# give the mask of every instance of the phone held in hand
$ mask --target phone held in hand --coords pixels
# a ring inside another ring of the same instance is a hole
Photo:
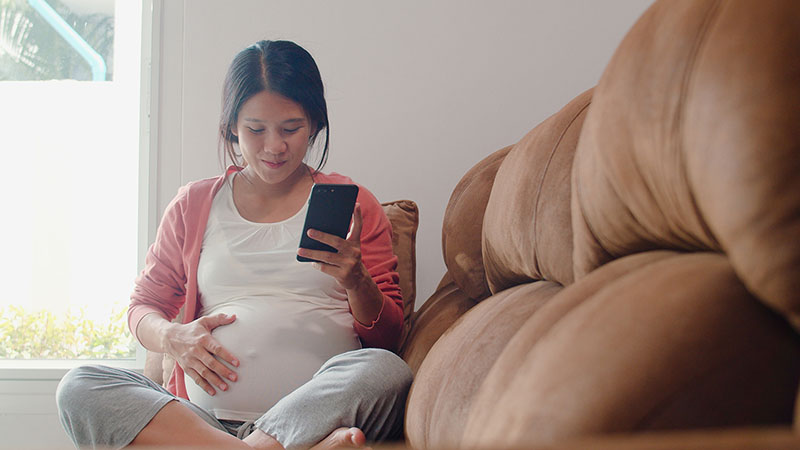
[[[321,250],[333,252],[338,252],[333,247],[308,237],[308,230],[313,229],[345,238],[348,232],[358,193],[358,186],[353,184],[314,184],[311,194],[301,237],[299,247],[314,250]],[[297,260],[301,262],[312,262],[316,260],[297,255]]]

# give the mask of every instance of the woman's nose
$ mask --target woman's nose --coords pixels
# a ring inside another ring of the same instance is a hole
[[[264,150],[268,153],[275,154],[280,154],[286,151],[287,147],[286,143],[281,137],[278,133],[269,133],[265,138],[264,146]]]

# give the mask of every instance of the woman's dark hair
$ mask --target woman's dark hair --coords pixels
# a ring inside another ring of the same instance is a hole
[[[219,128],[223,167],[228,157],[234,165],[240,165],[234,147],[239,142],[232,129],[236,126],[240,109],[245,102],[254,95],[263,91],[270,91],[281,95],[301,105],[314,129],[314,133],[310,136],[309,146],[313,145],[321,130],[325,129],[325,143],[315,171],[321,170],[327,159],[329,143],[329,121],[321,76],[313,57],[304,49],[291,41],[274,41],[262,40],[244,49],[236,55],[229,68],[225,79],[222,100],[222,110]]]

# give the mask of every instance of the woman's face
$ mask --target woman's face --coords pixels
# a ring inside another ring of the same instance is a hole
[[[301,178],[297,176],[304,168],[303,161],[308,149],[310,137],[314,132],[303,108],[297,103],[279,94],[268,91],[262,91],[248,99],[239,110],[237,122],[233,132],[238,138],[240,150],[247,165],[245,172],[254,182],[260,180],[269,185],[279,185],[283,183],[292,183]]]

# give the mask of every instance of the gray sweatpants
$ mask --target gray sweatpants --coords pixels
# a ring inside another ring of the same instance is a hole
[[[368,441],[379,441],[402,436],[402,422],[406,399],[413,375],[404,361],[392,352],[380,349],[366,348],[343,353],[328,360],[309,381],[282,399],[255,422],[254,426],[272,436],[287,449],[306,448],[316,444],[336,429],[342,427],[358,427],[364,432]],[[56,395],[61,421],[68,435],[78,447],[103,447],[120,448],[128,445],[168,402],[177,400],[194,412],[213,427],[236,435],[238,424],[222,423],[207,411],[184,399],[175,396],[143,375],[128,370],[89,365],[73,369],[61,380]],[[238,432],[238,437],[243,438],[252,424],[245,423]]]

